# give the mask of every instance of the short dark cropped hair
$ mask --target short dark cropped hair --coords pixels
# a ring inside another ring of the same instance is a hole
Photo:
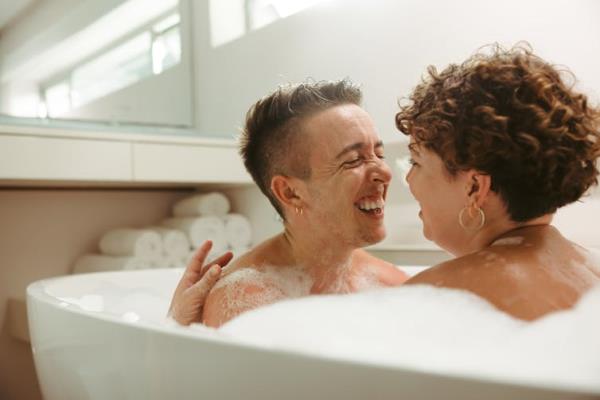
[[[311,174],[308,153],[310,149],[302,132],[302,122],[305,118],[338,105],[349,104],[361,105],[362,95],[360,88],[347,79],[337,81],[325,81],[283,85],[269,95],[256,102],[247,112],[245,126],[242,132],[240,153],[246,168],[262,192],[266,195],[281,217],[286,219],[280,205],[270,189],[271,179],[276,175],[291,176],[303,179],[309,179]]]
[[[534,55],[527,44],[520,44],[507,51],[498,45],[489,46],[459,65],[452,64],[438,74],[434,67],[428,67],[428,74],[410,95],[408,104],[402,106],[396,116],[396,124],[399,130],[441,157],[448,172],[453,176],[459,171],[474,169],[491,176],[492,189],[502,197],[512,221],[523,222],[555,211],[562,206],[578,200],[597,180],[598,172],[596,164],[600,151],[599,110],[589,105],[586,96],[573,90],[574,76],[565,69],[560,69]],[[572,78],[572,83],[567,83],[565,72]]]

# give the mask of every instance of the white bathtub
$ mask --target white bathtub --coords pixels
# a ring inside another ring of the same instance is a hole
[[[459,376],[446,376],[402,368],[339,360],[294,352],[270,350],[234,342],[230,339],[164,323],[163,318],[173,289],[181,274],[180,269],[101,273],[62,277],[35,282],[27,288],[27,302],[32,346],[39,380],[45,400],[128,399],[439,399],[598,399],[598,394],[555,388],[546,388]]]

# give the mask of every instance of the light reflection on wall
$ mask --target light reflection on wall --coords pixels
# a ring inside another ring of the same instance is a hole
[[[259,29],[276,21],[290,16],[310,7],[329,0],[209,0],[210,19],[211,43],[213,47],[217,47],[239,38],[252,30]]]

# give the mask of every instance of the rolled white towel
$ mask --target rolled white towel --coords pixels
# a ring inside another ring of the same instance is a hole
[[[156,262],[152,263],[152,267],[157,269],[172,268],[176,266],[178,266],[182,263],[184,259],[183,258],[178,260],[179,259],[171,258],[166,256],[164,256],[159,259],[160,260],[156,260]]]
[[[205,260],[205,264],[209,263],[229,250],[227,248],[225,249],[220,251],[216,251],[212,248]],[[193,248],[189,253],[185,259],[184,261],[184,265],[182,266],[187,266],[191,261],[194,256],[197,252],[199,248]]]
[[[213,243],[212,252],[224,252],[227,248],[227,242],[225,232],[225,226],[221,218],[214,216],[205,216],[207,217],[187,218],[171,218],[163,221],[162,225],[177,229],[184,231],[187,235],[193,248],[197,248],[206,240],[211,240]]]
[[[170,258],[166,259],[166,263],[165,267],[168,268],[183,268],[187,266],[187,262],[186,261],[188,257],[187,258],[187,254],[186,257],[179,259],[174,259]]]
[[[161,236],[163,249],[163,257],[168,259],[181,260],[185,259],[191,248],[190,242],[185,232],[179,229],[157,226],[153,226],[145,229],[147,229],[157,233]]]
[[[135,257],[118,257],[106,255],[92,254],[87,254],[78,258],[75,263],[73,269],[73,274],[82,273],[111,271],[126,270],[137,270],[155,267],[150,263]]]
[[[152,262],[159,260],[162,255],[162,240],[159,234],[150,230],[138,229],[129,229],[125,228],[112,230],[104,234],[99,243],[100,250],[103,254],[117,256],[133,256],[142,260]]]
[[[213,216],[224,216],[230,211],[230,204],[228,198],[221,193],[217,192],[210,192],[212,193],[200,194],[185,198],[178,202],[173,207],[173,215],[177,217]]]
[[[252,241],[252,229],[249,221],[244,215],[232,213],[223,217],[225,225],[225,229],[227,241],[231,248],[244,248],[249,246]]]

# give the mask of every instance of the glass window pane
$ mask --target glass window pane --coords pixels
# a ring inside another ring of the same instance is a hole
[[[50,117],[57,117],[71,109],[69,83],[64,81],[47,88],[44,94],[46,104],[47,112]]]
[[[179,24],[180,22],[180,16],[177,12],[165,18],[154,25],[152,29],[156,33],[162,33]]]
[[[181,44],[180,31],[179,27],[175,27],[156,38],[153,44],[152,52],[153,62],[153,71],[155,74],[159,74],[163,71],[179,63],[181,58]]]
[[[246,2],[249,0],[209,0],[211,43],[212,47],[218,47],[241,37],[246,33]]]
[[[246,0],[248,3],[249,17],[251,29],[257,29],[267,25],[279,19],[285,18],[326,0]]]
[[[150,51],[151,36],[149,32],[145,32],[85,64],[75,69],[72,76],[72,99],[74,107],[80,106],[108,94],[123,88],[152,75]]]

